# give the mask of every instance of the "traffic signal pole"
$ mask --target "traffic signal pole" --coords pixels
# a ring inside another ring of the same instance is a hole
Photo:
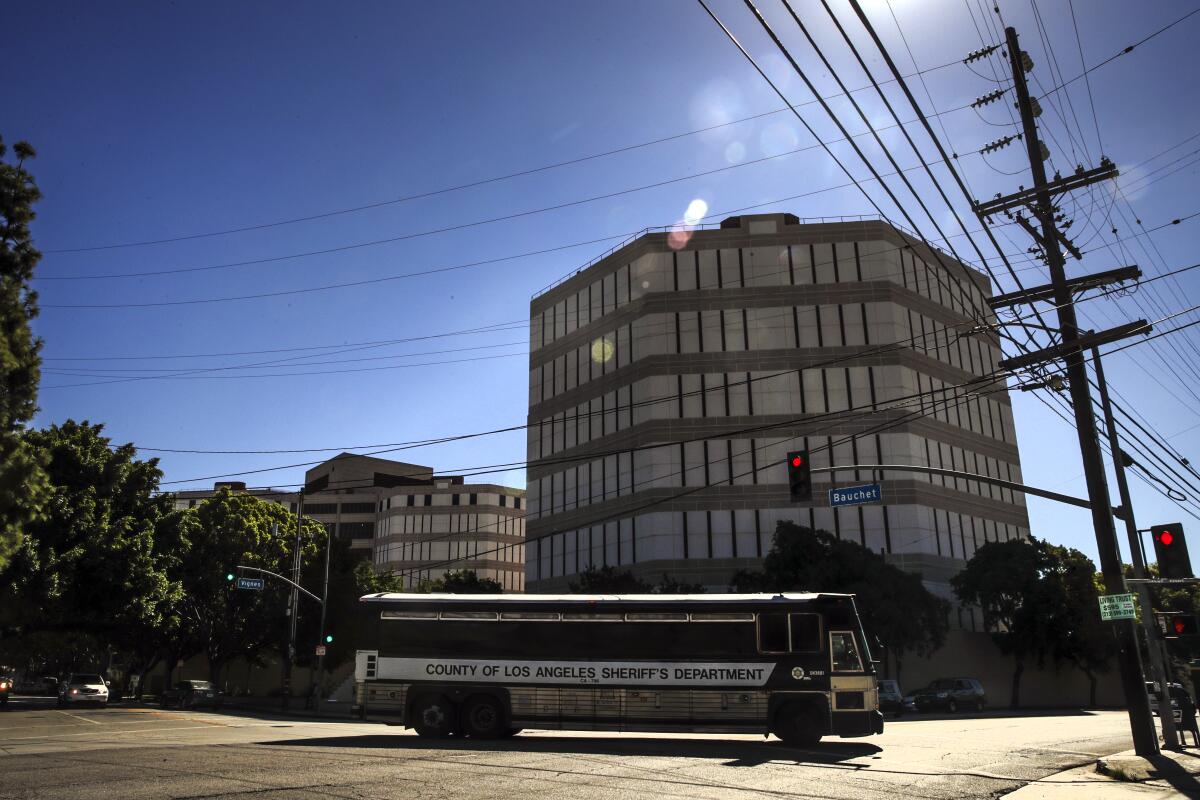
[[[1053,289],[1071,396],[1097,544],[1106,588],[1109,594],[1124,593],[1125,585],[1106,478],[1084,356],[1079,347],[1071,348],[1080,338],[1072,293],[1066,281],[1064,258],[1059,246],[1060,236],[1055,225],[1054,214],[1021,53],[1016,30],[1009,26],[1006,30],[1007,45],[1027,150],[1034,182],[1034,210],[1041,224],[1043,246]],[[1157,734],[1149,708],[1135,632],[1131,620],[1113,622],[1118,648],[1117,659],[1136,752],[1139,756],[1148,757],[1159,753]]]
[[[321,611],[319,640],[321,647],[325,646],[325,631],[330,569],[330,557],[332,538],[332,533],[327,527],[326,532],[327,541],[326,545],[323,594],[321,600]],[[317,678],[314,695],[315,695],[314,710],[315,715],[320,716],[321,692],[321,685],[324,675],[323,661],[324,656],[323,651],[318,655]]]
[[[1134,577],[1141,580],[1146,578],[1140,535],[1136,526],[1124,462],[1102,365],[1102,359],[1098,348],[1092,348],[1093,364],[1111,452],[1129,545]],[[1163,656],[1163,639],[1154,615],[1151,593],[1147,584],[1138,581],[1135,585],[1141,611],[1141,622],[1146,638],[1152,676],[1158,685],[1159,713],[1162,729],[1164,746],[1171,751],[1181,749],[1174,722],[1169,689],[1170,678]]]

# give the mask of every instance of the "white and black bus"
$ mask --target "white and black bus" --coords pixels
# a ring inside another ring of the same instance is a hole
[[[384,593],[362,597],[373,647],[357,651],[354,713],[361,718],[414,728],[420,736],[439,737],[460,734],[480,738],[506,737],[524,727],[546,729],[771,733],[792,744],[812,745],[825,735],[864,736],[883,732],[876,678],[852,594],[649,595],[601,596],[402,594]]]

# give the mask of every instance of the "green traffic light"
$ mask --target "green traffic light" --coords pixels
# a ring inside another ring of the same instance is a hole
[[[231,582],[235,579],[235,575],[232,573],[227,573],[226,576],[226,580],[230,582]]]
[[[325,643],[327,644],[332,643],[333,639],[333,637],[331,634],[327,634],[324,638]]]

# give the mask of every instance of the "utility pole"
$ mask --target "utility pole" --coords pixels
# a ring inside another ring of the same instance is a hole
[[[1058,193],[1115,175],[1115,169],[1105,163],[1091,174],[1080,171],[1066,179],[1056,178],[1053,188],[1047,180],[1033,108],[1025,78],[1027,56],[1020,50],[1016,29],[1009,27],[1006,31],[1007,46],[1034,184],[1032,191],[1023,191],[1008,201],[1008,207],[1026,204],[1042,224],[1040,241],[1050,273],[1053,300],[1057,307],[1061,346],[1055,349],[1065,361],[1097,543],[1106,589],[1109,594],[1124,593],[1125,584],[1085,361],[1081,347],[1103,343],[1092,337],[1081,344],[1072,291],[1067,282],[1063,255],[1059,244],[1063,237],[1056,227],[1050,192]],[[1136,752],[1144,758],[1158,753],[1157,733],[1150,712],[1133,622],[1125,620],[1113,623],[1118,646],[1117,658]],[[1140,329],[1112,331],[1113,337],[1127,336],[1145,329],[1144,323]],[[999,202],[992,204],[998,208],[1006,204]],[[1169,703],[1163,711],[1169,714]]]
[[[1092,347],[1093,363],[1116,477],[1131,554],[1134,577],[1140,581],[1146,578],[1140,535],[1137,529],[1128,487],[1124,454],[1121,450],[1099,350]],[[1178,751],[1180,746],[1174,722],[1169,687],[1169,676],[1163,659],[1161,632],[1154,617],[1151,593],[1148,584],[1139,582],[1135,584],[1141,610],[1141,622],[1146,638],[1152,676],[1158,684],[1159,711],[1165,748]]]
[[[325,645],[324,641],[325,631],[330,569],[330,557],[333,533],[326,527],[326,545],[324,579],[324,585],[321,603],[321,616],[319,636],[319,641],[321,648]],[[317,657],[318,661],[316,689],[315,694],[314,711],[315,715],[320,716],[321,692],[321,685],[324,675],[323,662],[324,656],[323,649]]]
[[[290,701],[292,672],[293,666],[297,594],[294,589],[289,596],[286,611],[290,629],[290,634],[282,663],[281,709],[285,711],[289,709]],[[272,539],[278,536],[279,528],[278,523],[272,523],[271,528]],[[295,562],[298,552],[298,547],[293,553],[293,580],[295,580],[294,574]]]

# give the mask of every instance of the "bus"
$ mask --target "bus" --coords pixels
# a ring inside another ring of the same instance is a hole
[[[413,728],[419,736],[436,738],[459,735],[489,740],[509,736],[526,729],[774,734],[788,744],[813,747],[825,736],[855,737],[883,733],[876,674],[852,595],[821,593],[691,595],[480,595],[381,593],[360,598],[371,648],[356,651],[353,714],[359,718]]]

